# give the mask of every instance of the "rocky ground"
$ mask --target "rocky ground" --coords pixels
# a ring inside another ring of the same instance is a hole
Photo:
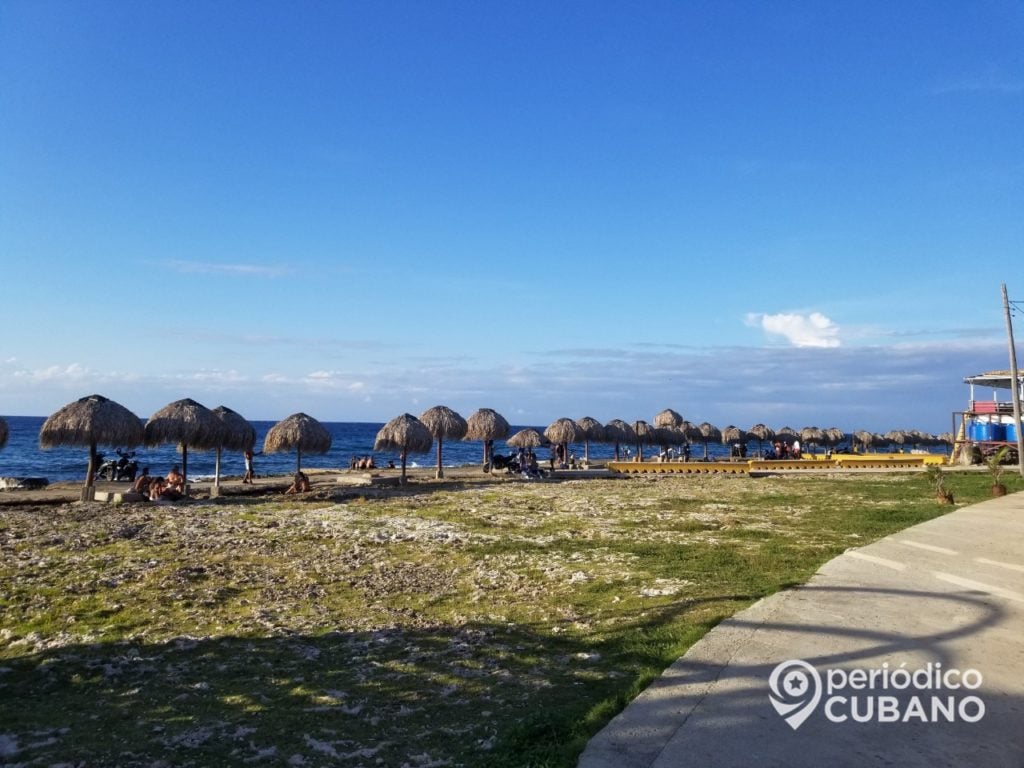
[[[263,481],[252,493],[173,504],[39,503],[7,496],[0,508],[0,764],[9,765],[492,765],[567,764],[594,728],[715,622],[780,586],[807,578],[819,564],[843,549],[939,512],[920,477],[902,475],[868,478],[641,477],[530,482],[496,479],[468,470],[440,483],[421,476],[406,489],[352,486],[319,476],[311,494],[284,498],[279,479]]]

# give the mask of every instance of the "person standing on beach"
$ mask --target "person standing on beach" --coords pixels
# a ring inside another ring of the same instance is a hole
[[[248,449],[244,452],[245,472],[242,482],[244,484],[252,484],[254,479],[253,462],[254,452],[250,449]]]

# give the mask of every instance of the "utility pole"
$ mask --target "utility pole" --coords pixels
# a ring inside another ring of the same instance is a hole
[[[1008,336],[1011,385],[1013,410],[1017,446],[1018,464],[1020,475],[1024,478],[1024,434],[1022,434],[1020,385],[1010,308],[1005,282],[1001,287],[1004,310]]]

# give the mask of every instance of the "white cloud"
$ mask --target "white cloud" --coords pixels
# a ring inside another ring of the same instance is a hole
[[[282,277],[294,271],[290,267],[277,265],[232,264],[201,262],[171,259],[158,262],[161,266],[183,274],[216,274],[235,277],[244,276],[267,278],[273,278]]]
[[[748,314],[746,324],[761,328],[767,333],[785,338],[792,346],[801,347],[833,348],[840,346],[839,327],[829,318],[817,311],[806,315],[797,313],[781,313],[772,315],[762,314]]]
[[[34,381],[50,381],[73,380],[77,381],[93,377],[93,373],[88,369],[77,363],[72,363],[66,366],[58,365],[52,365],[45,368],[16,370],[13,374],[16,378],[26,379]]]

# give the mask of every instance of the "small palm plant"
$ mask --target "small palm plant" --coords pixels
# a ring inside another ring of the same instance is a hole
[[[1005,469],[1003,462],[1009,451],[1009,446],[1002,446],[994,453],[985,459],[986,465],[992,477],[992,482],[991,491],[993,496],[1004,496],[1007,492],[1007,487],[1001,482],[1001,478]]]
[[[926,473],[934,491],[936,500],[941,504],[954,504],[954,499],[953,494],[945,487],[945,474],[940,465],[930,465],[926,467]]]

